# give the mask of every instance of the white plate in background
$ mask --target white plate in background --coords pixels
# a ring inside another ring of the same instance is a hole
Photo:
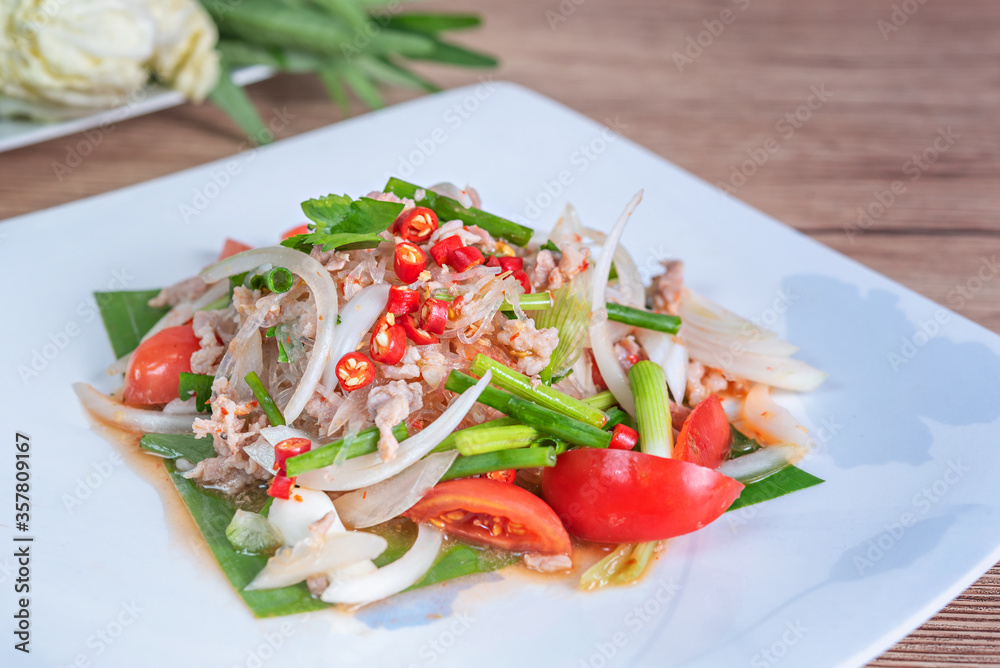
[[[102,127],[111,126],[127,119],[183,104],[187,100],[181,93],[158,86],[153,86],[146,95],[137,95],[135,100],[117,108],[93,113],[79,118],[60,122],[45,123],[20,119],[0,118],[0,153],[80,132]],[[259,65],[237,69],[233,73],[233,79],[236,84],[242,86],[253,84],[273,76],[274,71],[267,66]]]

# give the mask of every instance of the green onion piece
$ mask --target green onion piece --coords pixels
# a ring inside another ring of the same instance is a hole
[[[441,479],[441,481],[472,476],[501,470],[546,467],[556,466],[556,453],[554,448],[542,447],[532,447],[494,452],[470,456],[459,456]]]
[[[245,554],[273,554],[283,543],[283,539],[279,530],[260,514],[237,509],[225,532],[226,537],[236,550]]]
[[[681,325],[681,319],[677,316],[656,313],[611,302],[607,302],[606,307],[609,320],[623,323],[632,326],[661,332],[673,335],[678,333]]]
[[[545,292],[525,294],[521,296],[519,303],[523,311],[535,311],[552,309],[553,303],[552,292]],[[500,310],[507,312],[513,312],[513,305],[505,299],[501,304]]]
[[[263,276],[263,281],[268,290],[274,293],[284,293],[291,289],[294,280],[291,272],[286,267],[274,267]]]
[[[467,225],[475,225],[483,229],[495,237],[503,238],[518,246],[526,246],[533,234],[532,229],[474,208],[467,208],[455,200],[438,194],[410,183],[394,178],[390,178],[383,191],[393,193],[398,196],[413,199],[417,205],[432,209],[442,221],[461,220]],[[424,189],[424,197],[416,200],[416,192]]]
[[[638,544],[622,544],[586,571],[581,577],[580,587],[585,590],[593,590],[608,585],[623,585],[634,581],[640,577],[656,550],[657,541]]]
[[[548,310],[539,311],[533,318],[538,329],[555,327],[559,333],[558,344],[551,354],[549,363],[539,375],[542,381],[547,383],[566,374],[581,356],[589,330],[590,308],[590,272],[584,272],[553,292],[553,306]]]
[[[352,441],[345,446],[344,438],[286,460],[286,470],[288,476],[295,476],[305,472],[329,466],[335,462],[342,451],[344,460],[371,453],[376,452],[379,438],[379,429],[373,427],[359,431]],[[407,439],[408,433],[404,423],[398,423],[391,431],[398,441]]]
[[[456,449],[456,442],[460,434],[473,430],[501,427],[521,424],[518,420],[508,417],[504,417],[482,423],[460,430],[455,431],[440,442],[432,451],[434,453]]]
[[[530,378],[480,353],[476,356],[469,370],[474,374],[481,377],[489,370],[493,371],[492,383],[514,395],[553,410],[596,427],[603,427],[609,418],[603,412],[584,402],[543,384],[533,384]]]
[[[478,401],[543,433],[576,445],[587,447],[607,448],[612,435],[598,428],[489,386],[479,396]],[[478,381],[468,375],[453,369],[449,375],[445,386],[449,391],[460,393],[473,386]]]
[[[433,296],[436,299],[449,302],[454,302],[455,296],[444,290],[441,290],[434,293]]]
[[[641,452],[667,458],[671,457],[673,445],[672,422],[670,413],[664,372],[658,364],[650,361],[639,361],[630,368],[628,376],[636,406],[636,418],[640,440]]]
[[[571,448],[570,444],[565,441],[548,436],[545,436],[533,442],[530,447],[534,448],[545,447],[552,448],[557,456],[565,452]]]
[[[512,425],[499,427],[464,430],[456,434],[455,446],[461,455],[468,456],[504,450],[528,447],[541,436],[537,430],[523,425]]]
[[[610,431],[618,424],[623,424],[635,430],[637,426],[633,418],[629,414],[618,407],[615,406],[607,410],[608,422],[604,427],[604,429]]]
[[[599,410],[605,411],[619,404],[611,391],[605,391],[582,400],[589,405]]]
[[[539,247],[539,250],[547,250],[552,252],[561,253],[561,251],[557,245],[550,239],[543,244]]]
[[[272,426],[281,426],[286,424],[283,416],[270,395],[259,378],[256,372],[252,371],[245,376],[245,381],[252,391]]]

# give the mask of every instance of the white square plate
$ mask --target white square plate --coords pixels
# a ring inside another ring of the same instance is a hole
[[[525,665],[582,666],[858,666],[875,656],[939,609],[1000,558],[1000,508],[995,481],[1000,465],[1000,339],[982,328],[777,223],[608,130],[530,91],[507,84],[483,84],[424,98],[155,181],[6,222],[0,252],[7,281],[3,322],[7,377],[0,389],[8,443],[18,429],[32,438],[32,654],[21,655],[5,640],[2,665],[211,666],[494,666]],[[587,225],[607,229],[636,189],[646,190],[623,241],[647,270],[667,256],[686,260],[688,284],[733,310],[767,324],[803,349],[799,356],[832,375],[817,393],[781,399],[809,425],[821,448],[801,465],[827,483],[726,516],[701,532],[673,540],[647,579],[635,587],[583,594],[568,581],[493,575],[452,582],[376,604],[352,618],[332,611],[262,621],[254,619],[183,520],[178,500],[112,457],[114,449],[89,429],[69,384],[81,379],[112,389],[102,373],[113,357],[90,296],[93,290],[155,288],[193,274],[212,259],[226,235],[260,246],[302,220],[299,201],[329,192],[359,194],[381,187],[390,174],[425,184],[446,180],[478,186],[488,210],[542,227],[551,225],[565,201],[574,202]],[[6,544],[11,545],[13,454],[8,447],[0,497],[9,500],[0,518]],[[12,611],[13,559],[0,556],[5,615]]]

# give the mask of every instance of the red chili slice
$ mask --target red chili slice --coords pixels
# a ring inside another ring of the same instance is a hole
[[[446,266],[449,255],[453,250],[463,247],[463,243],[457,235],[453,235],[437,243],[430,248],[430,253],[435,262],[440,266]]]
[[[525,271],[521,270],[515,270],[512,275],[522,286],[525,294],[530,294],[532,291],[532,286],[528,277]]]
[[[432,334],[421,328],[415,316],[411,314],[401,318],[402,325],[408,338],[418,345],[427,345],[439,342],[439,338]]]
[[[448,255],[448,264],[459,273],[466,271],[485,262],[485,257],[479,249],[472,246],[464,246],[453,250]]]
[[[352,352],[343,356],[336,365],[335,372],[341,386],[347,393],[365,387],[373,381],[376,375],[374,365],[370,359],[361,352]]]
[[[419,293],[415,290],[391,285],[387,305],[387,311],[395,315],[400,315],[417,312],[420,307]]]
[[[409,242],[402,242],[395,245],[394,260],[394,270],[398,277],[405,283],[412,283],[418,279],[421,272],[425,269],[427,260],[425,252],[414,244]]]
[[[503,272],[510,271],[515,272],[523,269],[524,262],[523,258],[514,256],[502,256],[498,258],[498,263]]]
[[[637,431],[620,422],[612,429],[612,438],[608,447],[613,449],[628,450],[632,450],[638,442],[639,435]]]
[[[425,300],[420,312],[421,320],[421,327],[428,332],[438,335],[442,334],[445,330],[448,318],[448,302],[439,299],[429,298]]]
[[[271,497],[286,500],[290,498],[291,491],[295,484],[296,477],[289,477],[279,474],[274,477],[266,493]]]
[[[404,329],[395,322],[395,315],[388,313],[380,318],[375,325],[370,341],[370,350],[372,358],[378,362],[389,365],[395,365],[401,360],[405,352],[406,342],[406,334]]]
[[[485,261],[485,266],[490,267],[501,268],[500,260],[496,256],[492,255]],[[500,272],[503,273],[503,270]]]
[[[308,452],[311,448],[311,442],[308,438],[292,437],[279,442],[274,449],[275,456],[273,469],[280,475],[285,475],[286,470],[285,465],[287,459]]]
[[[417,243],[422,243],[426,242],[439,225],[439,219],[434,211],[425,207],[415,207],[402,213],[395,221],[393,227],[393,232],[407,241]]]

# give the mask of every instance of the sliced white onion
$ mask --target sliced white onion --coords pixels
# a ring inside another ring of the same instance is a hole
[[[773,338],[777,336],[775,332],[761,327],[713,302],[707,298],[689,289],[685,289],[682,293],[678,306],[679,314],[683,321],[702,329],[724,335],[741,335],[746,336],[752,334],[759,338]]]
[[[248,591],[279,588],[292,585],[306,580],[313,575],[330,572],[361,561],[374,559],[386,549],[387,541],[379,535],[362,532],[336,532],[321,536],[314,534],[290,547],[283,547],[269,559],[265,566],[244,589]]]
[[[336,287],[330,275],[320,263],[305,253],[281,246],[249,250],[227,258],[203,270],[200,275],[205,282],[214,282],[245,271],[249,271],[262,264],[269,263],[275,266],[282,266],[302,278],[309,288],[315,300],[317,311],[317,330],[314,345],[304,373],[283,412],[286,422],[291,423],[300,415],[306,404],[311,398],[323,374],[334,340],[338,308],[338,300]]]
[[[736,334],[723,334],[698,327],[682,319],[682,326],[680,334],[685,341],[697,342],[707,346],[711,346],[732,351],[745,352],[766,356],[783,357],[788,357],[799,350],[798,346],[777,337],[764,337],[758,334],[759,330],[748,330],[744,333]]]
[[[141,338],[140,343],[145,341],[152,336],[165,328],[184,324],[192,317],[194,313],[223,297],[228,292],[228,281],[219,281],[209,287],[207,291],[198,298],[192,302],[181,302],[172,308]],[[128,353],[117,360],[105,370],[108,375],[115,375],[125,372],[132,354]]]
[[[329,466],[304,473],[297,477],[300,484],[309,488],[330,491],[351,491],[379,483],[399,473],[426,455],[456,428],[475,404],[479,396],[488,385],[493,376],[489,370],[475,385],[464,392],[432,423],[400,444],[395,457],[385,462],[377,452],[347,460],[339,466]]]
[[[231,364],[220,364],[220,368],[215,377],[219,378],[225,365],[229,367],[227,377],[231,379],[230,386],[230,396],[237,401],[249,401],[255,396],[245,380],[246,375],[253,371],[262,376],[263,361],[262,342],[259,325],[248,328],[249,334],[247,338],[238,342],[234,339],[231,343],[226,355],[230,356]]]
[[[621,407],[631,415],[635,415],[634,403],[625,373],[617,361],[612,342],[607,332],[606,309],[606,298],[607,278],[616,248],[626,225],[637,205],[641,202],[643,191],[640,190],[630,201],[610,232],[603,246],[594,270],[592,290],[591,309],[593,321],[590,330],[590,339],[594,357],[603,379]]]
[[[385,310],[391,285],[384,283],[379,283],[365,287],[346,304],[340,312],[341,318],[322,380],[324,386],[330,388],[337,387],[336,365],[345,354],[355,351],[359,343]]]
[[[281,532],[286,546],[292,546],[310,537],[309,527],[334,511],[336,518],[330,527],[330,531],[343,531],[344,527],[336,513],[334,504],[325,492],[298,487],[288,499],[275,498],[268,512],[268,520]]]
[[[734,376],[782,389],[804,392],[813,391],[826,380],[828,374],[815,368],[803,361],[787,357],[766,356],[745,352],[734,352],[728,348],[717,347],[698,340],[686,340],[690,357],[710,366],[718,368]]]
[[[742,483],[747,484],[761,480],[797,462],[808,452],[807,448],[793,444],[781,444],[762,448],[751,453],[734,459],[725,461],[718,467],[717,471]]]
[[[682,403],[685,397],[687,372],[689,361],[687,350],[677,339],[665,333],[641,328],[637,328],[634,333],[651,361],[655,362],[664,370],[666,381],[672,397],[676,403]]]
[[[460,203],[463,207],[468,208],[473,207],[473,202],[471,197],[467,192],[451,182],[441,182],[431,186],[429,190],[435,193],[455,200]]]
[[[154,410],[141,409],[128,406],[105,395],[87,383],[73,383],[73,389],[81,403],[94,417],[113,426],[129,431],[141,433],[190,433],[196,416],[191,414],[172,414]]]
[[[581,243],[583,234],[583,227],[578,214],[575,208],[572,204],[567,203],[561,213],[556,223],[548,236],[549,240],[557,244],[564,243]]]
[[[351,577],[338,573],[321,596],[323,602],[362,605],[379,600],[400,592],[420,581],[432,567],[442,544],[443,536],[440,531],[425,525],[419,525],[417,539],[411,548],[402,557],[370,574]]]
[[[767,443],[776,444],[792,444],[804,447],[809,447],[811,440],[805,427],[799,423],[789,411],[776,403],[771,396],[769,387],[764,384],[756,384],[745,397],[742,414],[743,422],[756,432],[752,434]]]
[[[371,486],[354,491],[339,497],[334,503],[340,518],[346,525],[356,529],[374,526],[398,516],[416,504],[446,473],[458,455],[458,450],[453,450],[429,455],[393,477]]]

